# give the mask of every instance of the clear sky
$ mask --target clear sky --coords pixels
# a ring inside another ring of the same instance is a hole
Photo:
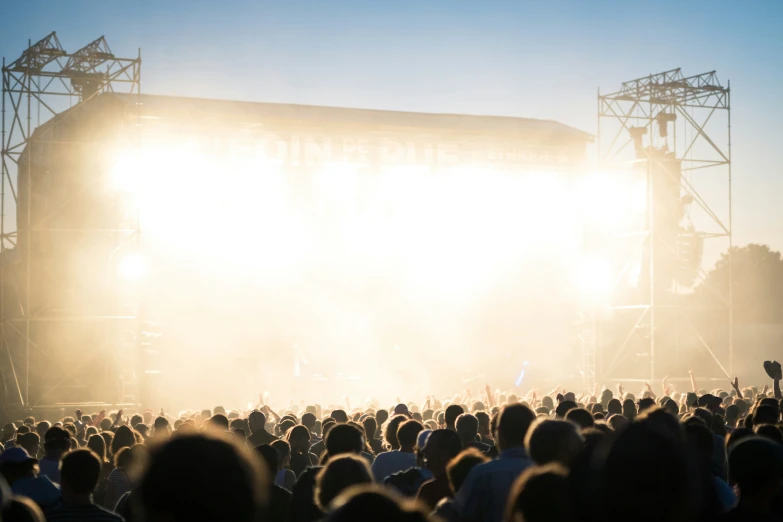
[[[143,55],[143,89],[145,93],[420,111],[503,115],[554,119],[592,133],[596,128],[596,89],[615,90],[622,81],[680,66],[687,75],[716,69],[722,82],[732,81],[736,243],[761,242],[783,250],[783,213],[779,200],[783,192],[783,105],[780,100],[783,71],[783,2],[775,0],[728,1],[472,0],[125,0],[0,0],[0,54],[14,60],[28,43],[56,30],[65,50],[73,50],[104,34],[116,55],[133,56],[140,47]]]

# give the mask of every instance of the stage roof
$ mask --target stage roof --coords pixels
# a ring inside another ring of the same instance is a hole
[[[416,132],[421,134],[486,137],[500,137],[511,140],[535,141],[544,144],[585,143],[594,139],[591,134],[555,121],[516,117],[429,113],[306,105],[223,100],[142,94],[141,99],[141,115],[144,120],[172,120],[233,123],[239,127],[250,128],[261,125],[276,129],[282,125],[292,128],[347,128],[373,133],[393,133]],[[117,93],[104,93],[82,105],[86,109],[135,103],[136,97]],[[75,108],[66,110],[39,127],[36,132],[44,131],[48,126],[67,117]]]

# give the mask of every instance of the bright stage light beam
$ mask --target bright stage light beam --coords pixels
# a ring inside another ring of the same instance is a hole
[[[612,268],[606,259],[598,258],[589,258],[584,260],[579,268],[578,279],[578,283],[583,299],[595,303],[603,303],[608,301],[614,289],[614,280]]]
[[[147,263],[145,257],[138,255],[127,255],[119,260],[117,264],[117,274],[124,279],[135,281],[143,279],[147,273]]]

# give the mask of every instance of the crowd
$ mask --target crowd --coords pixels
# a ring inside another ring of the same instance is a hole
[[[783,398],[780,391],[781,367],[776,361],[764,363],[773,388],[740,387],[737,378],[723,389],[701,390],[691,374],[691,391],[678,392],[664,379],[659,388],[647,384],[639,395],[599,388],[581,393],[558,388],[548,394],[532,389],[523,397],[490,389],[449,398],[427,397],[423,403],[401,403],[389,409],[373,404],[352,408],[348,405],[291,405],[278,413],[262,401],[251,411],[227,411],[221,407],[171,416],[165,413],[82,412],[51,422],[30,417],[3,426],[0,459],[2,521],[135,521],[154,522],[207,521],[337,522],[380,521],[505,522],[783,521]]]

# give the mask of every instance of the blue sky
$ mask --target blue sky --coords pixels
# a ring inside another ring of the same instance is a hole
[[[363,0],[220,0],[0,0],[0,55],[15,59],[30,39],[36,40],[55,29],[66,50],[73,50],[103,34],[117,55],[133,55],[142,48],[144,93],[438,112],[490,114],[554,119],[594,133],[596,128],[596,89],[613,90],[624,80],[678,67],[691,74],[717,69],[721,82],[732,81],[736,243],[761,242],[783,250],[783,214],[778,196],[783,194],[783,147],[778,143],[783,132],[783,106],[779,98],[783,75],[783,2],[773,0],[737,1],[627,1]]]

